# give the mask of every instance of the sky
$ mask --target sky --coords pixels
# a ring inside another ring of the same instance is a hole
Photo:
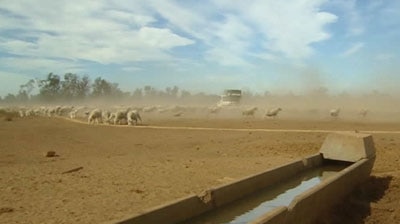
[[[289,0],[285,1],[267,0],[184,0],[117,0],[113,1],[101,0],[92,1],[62,0],[1,0],[0,9],[0,96],[18,92],[19,86],[34,78],[44,79],[49,72],[62,75],[69,72],[88,76],[93,80],[97,77],[102,77],[112,82],[117,82],[122,90],[129,91],[149,85],[159,89],[174,86],[194,92],[220,93],[227,88],[243,89],[258,93],[268,92],[282,92],[302,93],[325,86],[332,93],[348,92],[361,93],[374,90],[399,95],[400,73],[400,0]]]

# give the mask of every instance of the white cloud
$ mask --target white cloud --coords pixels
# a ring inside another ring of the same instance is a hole
[[[366,30],[365,19],[365,14],[364,17],[357,6],[357,0],[334,0],[327,3],[331,6],[339,8],[342,13],[342,19],[346,22],[347,36],[358,36],[364,34]]]
[[[276,61],[274,62],[278,61],[279,57],[278,59],[278,56],[275,55],[270,53],[263,53],[259,54],[255,54],[252,56],[259,58],[263,60],[270,61]]]
[[[243,19],[247,21],[260,36],[259,39],[262,43],[261,46],[267,51],[282,53],[289,58],[298,59],[307,58],[312,54],[313,50],[310,44],[325,40],[331,36],[324,30],[325,26],[336,21],[337,17],[331,13],[320,11],[320,7],[326,1],[317,0],[288,2],[284,1],[259,1],[255,0],[240,4],[232,4],[231,1],[222,0],[218,1],[220,5],[237,11]]]
[[[361,50],[364,46],[365,44],[361,42],[360,42],[353,44],[351,47],[344,52],[343,51],[342,56],[347,57],[356,53]]]
[[[119,22],[136,25],[141,26],[145,26],[153,22],[156,22],[156,19],[148,15],[143,15],[125,11],[117,10],[107,10],[104,15],[118,22]]]
[[[336,16],[319,10],[320,6],[326,1],[318,0],[298,1],[290,3],[271,1],[254,0],[247,3],[241,3],[222,0],[207,4],[196,3],[188,4],[183,4],[176,1],[157,1],[139,2],[119,1],[112,3],[105,1],[97,1],[81,2],[77,4],[73,1],[54,1],[46,0],[39,5],[35,2],[27,0],[23,5],[10,0],[6,0],[1,7],[15,16],[6,18],[15,23],[16,28],[24,30],[21,34],[20,40],[2,40],[0,46],[8,52],[18,55],[24,55],[88,60],[105,64],[110,63],[122,63],[132,61],[155,60],[169,60],[168,50],[178,46],[187,46],[196,42],[175,32],[177,30],[203,42],[207,47],[205,55],[213,57],[224,55],[224,59],[215,60],[223,65],[241,65],[251,53],[251,48],[261,48],[261,54],[281,53],[289,58],[299,59],[308,57],[312,54],[313,50],[310,44],[328,39],[330,35],[324,31],[324,26],[336,21]],[[149,27],[160,21],[155,18],[158,13],[169,23],[163,27]],[[7,29],[6,23],[0,29]],[[24,41],[27,37],[31,42]]]
[[[231,64],[237,61],[242,62],[251,50],[251,45],[263,49],[264,53],[279,52],[289,58],[302,59],[308,57],[312,54],[313,50],[310,44],[325,40],[331,36],[324,30],[325,26],[336,21],[337,17],[331,13],[320,11],[320,7],[326,1],[317,0],[289,2],[256,0],[243,2],[220,0],[214,2],[206,8],[204,7],[197,10],[196,6],[191,8],[182,6],[172,1],[163,1],[160,5],[159,2],[152,4],[156,11],[169,21],[171,25],[176,27],[202,41],[210,48],[208,53],[212,55],[217,55],[214,52],[229,51],[233,54],[235,59]],[[219,60],[225,64],[227,61]],[[210,18],[218,18],[211,21]],[[242,60],[236,60],[240,56]]]
[[[206,60],[226,66],[247,66],[250,64],[247,62],[241,57],[226,49],[220,49],[214,48],[210,50],[209,50],[206,55]]]
[[[48,58],[60,58],[76,60],[82,59],[104,64],[115,63],[124,63],[133,61],[154,60],[170,60],[167,50],[179,46],[183,46],[195,43],[190,39],[177,35],[167,28],[145,27],[156,20],[152,15],[147,15],[140,12],[127,11],[126,9],[111,9],[107,1],[83,2],[77,4],[73,1],[50,1],[39,4],[29,1],[24,4],[8,1],[1,7],[19,18],[14,27],[23,30],[19,34],[18,40],[4,38],[0,40],[0,49],[16,55],[32,56]],[[0,26],[0,30],[9,28],[6,26]]]
[[[152,48],[167,49],[179,46],[183,46],[192,44],[195,42],[186,38],[183,38],[173,33],[168,29],[163,29],[146,27],[142,27],[139,31],[137,40],[140,40],[141,43],[146,45]]]
[[[0,61],[0,67],[8,69],[11,68],[17,68],[13,69],[22,74],[25,74],[32,71],[42,71],[59,73],[74,72],[81,71],[82,69],[81,65],[76,62],[56,59],[33,58],[29,57],[3,57]],[[43,75],[41,74],[30,74],[33,75]]]

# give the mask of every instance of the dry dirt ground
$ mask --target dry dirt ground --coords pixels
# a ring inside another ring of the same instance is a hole
[[[1,118],[0,123],[0,223],[103,223],[133,215],[150,208],[193,193],[199,193],[208,188],[286,163],[318,152],[327,132],[267,132],[260,129],[359,130],[400,130],[400,123],[386,123],[339,121],[302,121],[275,119],[268,120],[252,119],[190,119],[180,118],[157,120],[147,120],[143,127],[122,127],[99,125],[89,125],[58,118],[15,118],[10,121]],[[400,173],[399,169],[400,149],[400,134],[394,133],[373,133],[377,153],[377,157],[371,179],[351,194],[343,204],[333,209],[330,214],[319,222],[324,223],[400,223]],[[179,128],[169,129],[149,128],[146,124],[156,126],[225,128],[223,129],[187,129]],[[57,157],[44,157],[45,152],[53,150],[57,153]]]

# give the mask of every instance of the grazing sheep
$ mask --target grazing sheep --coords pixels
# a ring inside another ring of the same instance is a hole
[[[111,114],[109,120],[114,119],[114,125],[118,124],[122,124],[123,119],[124,120],[127,120],[127,117],[128,111],[131,109],[129,108],[125,110],[120,110]]]
[[[270,117],[275,117],[273,118],[277,117],[278,113],[283,110],[280,108],[276,108],[274,109],[268,110],[265,115],[265,116]]]
[[[97,124],[102,123],[102,111],[99,109],[95,109],[91,111],[88,118],[88,123],[90,124],[95,122],[95,120]]]
[[[330,112],[329,112],[331,117],[335,117],[335,118],[339,116],[340,112],[340,108],[335,109],[330,110]]]
[[[366,116],[368,112],[368,110],[364,109],[362,109],[359,113],[360,116],[365,117],[366,117]]]
[[[181,112],[178,112],[172,115],[175,117],[179,117],[183,115],[185,113]]]
[[[34,116],[35,114],[34,110],[33,109],[29,109],[25,111],[25,117]]]
[[[136,110],[132,110],[127,113],[127,119],[128,125],[135,125],[133,124],[137,125],[139,119],[140,123],[142,123],[142,120],[140,115],[138,111]]]
[[[214,107],[209,108],[209,112],[212,114],[217,114],[222,108],[222,106],[218,105],[216,106],[212,106]]]
[[[145,107],[143,108],[143,112],[152,112],[156,111],[158,107],[156,106],[148,106],[150,107]]]
[[[103,122],[105,122],[110,123],[111,121],[111,115],[110,111],[104,110],[102,112],[102,116]]]
[[[22,109],[18,111],[20,117],[24,117],[25,115],[24,109],[23,111]]]
[[[77,111],[78,113],[78,109],[76,109],[72,110],[70,113],[69,111],[69,115],[70,119],[75,119],[76,117]]]
[[[255,107],[242,111],[242,115],[245,116],[254,116],[255,112],[259,109],[256,107]]]

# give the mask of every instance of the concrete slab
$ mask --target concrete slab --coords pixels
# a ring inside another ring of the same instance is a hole
[[[339,132],[337,133],[333,133],[327,136],[320,149],[320,153],[322,154],[324,159],[338,160],[342,161],[355,162],[365,158],[375,158],[375,149],[373,139],[371,135],[367,134],[360,133],[354,132]]]

